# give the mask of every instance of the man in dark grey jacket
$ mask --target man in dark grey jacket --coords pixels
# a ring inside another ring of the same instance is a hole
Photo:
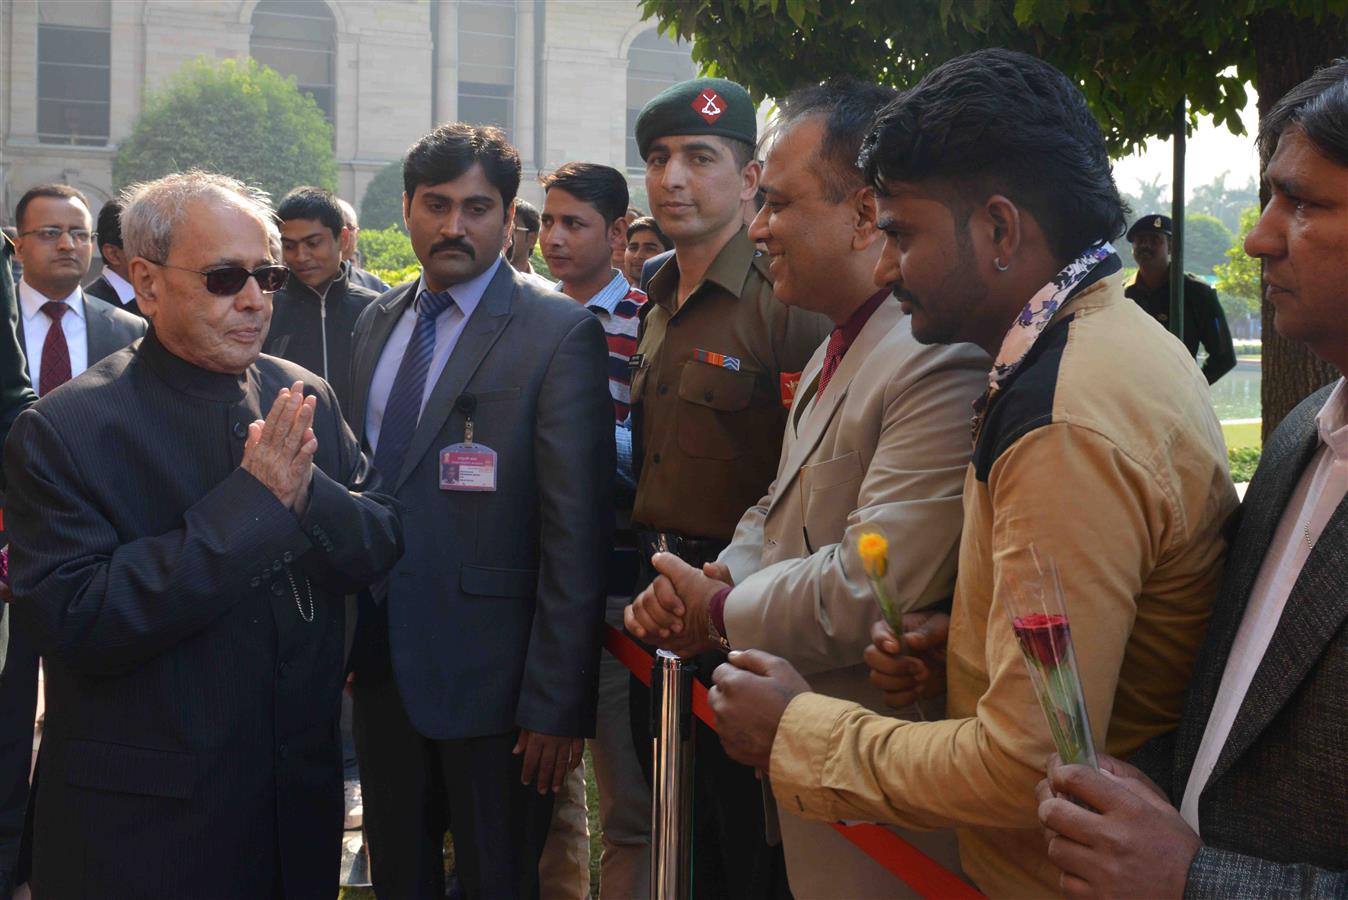
[[[342,262],[342,250],[348,231],[335,195],[316,187],[295,188],[283,198],[277,208],[284,261],[292,273],[286,285],[273,296],[273,317],[264,352],[296,363],[322,376],[333,388],[345,417],[350,421],[351,389],[350,373],[352,332],[359,315],[378,294],[352,281]]]
[[[1053,761],[1039,787],[1040,814],[1065,895],[1167,897],[1343,896],[1348,893],[1348,771],[1348,708],[1343,699],[1348,677],[1348,527],[1348,386],[1342,378],[1311,395],[1285,418],[1269,440],[1246,496],[1226,572],[1177,731],[1143,746],[1129,765],[1105,756],[1100,763],[1113,777]],[[1348,60],[1339,60],[1288,93],[1263,120],[1259,141],[1272,198],[1245,243],[1246,253],[1263,260],[1266,298],[1276,311],[1275,327],[1348,376],[1348,293],[1343,276],[1348,240]]]

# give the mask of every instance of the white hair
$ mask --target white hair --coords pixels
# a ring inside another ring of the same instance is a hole
[[[280,247],[280,237],[267,192],[229,176],[193,169],[186,172],[174,173],[155,180],[131,185],[119,195],[124,207],[121,217],[123,245],[127,255],[162,263],[169,257],[173,232],[181,226],[188,207],[196,200],[209,200],[233,206],[251,215],[265,227],[270,247]]]
[[[353,229],[358,228],[358,220],[356,212],[352,204],[340,197],[335,197],[336,202],[343,214],[344,223],[348,228]]]

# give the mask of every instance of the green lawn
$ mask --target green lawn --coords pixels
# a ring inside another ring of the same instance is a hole
[[[1222,424],[1222,429],[1227,449],[1234,449],[1248,447],[1261,448],[1261,423]]]

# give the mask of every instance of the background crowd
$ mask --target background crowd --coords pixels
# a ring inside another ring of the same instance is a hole
[[[20,199],[0,281],[11,327],[1,330],[10,598],[0,695],[0,887],[45,896],[334,896],[342,825],[363,824],[375,891],[383,897],[576,896],[588,893],[585,779],[596,783],[604,843],[602,897],[650,896],[650,697],[600,645],[604,623],[695,662],[718,722],[696,730],[693,892],[700,897],[905,897],[907,888],[827,824],[879,821],[990,896],[1331,896],[1348,892],[1342,684],[1348,675],[1348,390],[1342,378],[1309,396],[1275,431],[1242,504],[1207,388],[1236,361],[1220,304],[1200,282],[1187,283],[1185,341],[1168,333],[1170,219],[1143,209],[1130,229],[1100,129],[1077,85],[1048,63],[1018,52],[985,49],[940,65],[908,92],[842,79],[792,92],[762,136],[746,89],[720,77],[681,82],[648,101],[633,125],[652,215],[634,208],[620,171],[578,160],[545,173],[541,209],[519,201],[521,158],[497,128],[452,122],[423,135],[403,158],[403,216],[420,272],[392,289],[357,266],[355,211],[327,190],[299,187],[275,202],[237,179],[193,170],[138,184],[96,212],[75,188],[43,184]],[[1271,198],[1244,249],[1260,261],[1279,332],[1348,374],[1348,62],[1337,62],[1292,91],[1265,118],[1259,142]],[[1061,575],[1101,771],[1060,763],[1007,613],[1047,557]],[[889,541],[883,585],[904,618],[884,622],[858,543],[865,532]],[[40,659],[47,702],[37,769],[28,777]],[[1140,272],[1126,283],[1112,242],[1127,236]],[[446,883],[445,834],[453,833],[453,883]],[[104,273],[83,287],[97,245]],[[555,283],[529,263],[536,247]]]

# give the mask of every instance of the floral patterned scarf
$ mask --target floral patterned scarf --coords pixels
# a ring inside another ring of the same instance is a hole
[[[975,442],[984,416],[1004,385],[1017,370],[1057,311],[1073,292],[1099,264],[1114,254],[1115,250],[1109,242],[1102,242],[1090,247],[1061,270],[1028,301],[1004,338],[989,376],[989,388],[974,404],[975,413],[973,431]]]

